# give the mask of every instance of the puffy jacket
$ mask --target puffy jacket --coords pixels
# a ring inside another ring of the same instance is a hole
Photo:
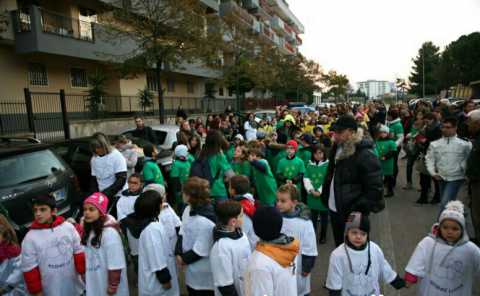
[[[459,138],[456,135],[452,137],[442,137],[441,139],[431,142],[428,149],[425,160],[426,160],[426,166],[431,176],[439,175],[446,181],[451,181],[460,180],[465,178],[466,162],[472,148],[472,144]]]
[[[322,199],[323,203],[327,206],[330,193],[330,188],[332,180],[334,180],[334,184],[335,204],[338,212],[347,215],[353,211],[359,211],[366,214],[383,210],[385,206],[383,198],[383,180],[381,163],[374,152],[374,144],[372,140],[363,137],[363,133],[359,130],[353,139],[342,146],[342,152],[337,155],[338,145],[334,145],[330,154],[329,165],[326,178],[323,186]]]

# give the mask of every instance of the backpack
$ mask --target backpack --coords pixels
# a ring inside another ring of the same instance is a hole
[[[212,177],[210,165],[208,158],[198,158],[192,163],[190,173],[190,177],[198,177],[206,180],[209,181],[210,186],[212,186],[216,179],[218,179],[220,173],[220,169],[219,167],[214,177],[213,175]]]

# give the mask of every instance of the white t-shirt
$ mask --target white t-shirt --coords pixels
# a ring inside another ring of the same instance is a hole
[[[283,218],[282,233],[295,238],[300,241],[300,250],[299,254],[296,258],[296,263],[297,285],[298,295],[305,295],[310,293],[311,289],[311,275],[305,276],[307,277],[302,276],[302,255],[311,256],[318,256],[315,231],[311,220],[307,220],[300,218]]]
[[[130,251],[130,255],[134,256],[138,256],[139,240],[133,236],[129,229],[126,230],[126,235]]]
[[[48,296],[80,295],[83,289],[83,285],[75,269],[73,254],[82,253],[84,249],[81,244],[79,235],[72,224],[65,222],[55,227],[46,229],[40,229],[30,230],[25,237],[22,243],[21,264],[21,270],[26,273],[38,266],[40,270],[43,291],[43,295]]]
[[[251,248],[252,252],[255,249],[256,245],[259,240],[258,236],[255,233],[253,227],[253,223],[250,217],[244,214],[243,219],[242,228],[242,232],[246,235],[249,241]]]
[[[250,122],[248,121],[247,120],[244,124],[245,136],[247,142],[252,140],[256,140],[257,138],[257,129],[251,126]]]
[[[380,295],[380,290],[379,281],[382,280],[386,283],[391,283],[397,276],[396,272],[392,270],[391,266],[386,260],[382,251],[378,245],[370,241],[370,251],[371,265],[367,275],[365,275],[368,264],[368,247],[363,250],[359,251],[347,247],[351,259],[353,272],[352,274],[349,266],[349,262],[345,248],[345,243],[339,246],[331,253],[327,277],[326,287],[331,290],[342,290],[342,296],[376,296]]]
[[[162,222],[170,243],[170,250],[174,251],[178,239],[177,235],[176,228],[181,226],[182,224],[180,219],[173,209],[172,209],[168,203],[163,203],[161,213],[160,211],[159,220]]]
[[[244,277],[251,252],[250,244],[245,234],[240,238],[235,240],[228,238],[222,238],[215,242],[210,253],[210,262],[212,269],[214,283],[215,287],[221,287],[228,286],[234,284],[237,294],[240,296],[244,295],[243,291],[244,287]],[[215,295],[218,296],[223,296],[222,295],[217,288],[215,288]]]
[[[244,296],[288,296],[297,295],[297,287],[295,271],[293,266],[285,268],[283,267],[271,258],[260,252],[255,250],[250,257],[245,278]]]
[[[138,286],[139,296],[177,296],[180,294],[174,253],[170,248],[169,238],[165,229],[161,222],[152,222],[142,231],[139,240],[139,256],[138,261],[139,265],[138,274]],[[171,278],[171,282],[172,288],[168,290],[164,289],[156,276],[156,272],[165,268],[168,268]]]
[[[86,296],[108,296],[107,292],[108,284],[108,270],[121,270],[121,277],[116,296],[129,296],[126,263],[123,245],[120,235],[117,230],[112,227],[105,227],[103,230],[101,240],[101,244],[99,248],[91,246],[90,242],[93,237],[93,233],[91,234],[86,249],[85,247],[86,259]]]
[[[134,212],[134,205],[139,195],[130,195],[124,196],[126,195],[121,194],[119,199],[117,202],[117,217],[118,221],[122,220],[130,214]]]
[[[180,234],[183,238],[182,243],[182,251],[185,252],[192,250],[198,255],[204,258],[196,262],[187,266],[185,276],[186,285],[197,290],[212,290],[214,289],[212,273],[208,256],[213,243],[213,229],[216,225],[210,220],[200,215],[190,216],[190,206],[187,206],[182,216],[182,225],[180,230]]]
[[[125,159],[121,153],[117,150],[113,149],[111,153],[103,156],[93,156],[91,160],[91,175],[96,177],[99,189],[100,192],[111,186],[115,181],[115,174],[122,172],[127,172],[127,163]],[[128,187],[126,181],[123,189],[125,189]]]
[[[430,237],[425,237],[417,246],[406,268],[407,272],[421,278],[418,287],[418,295],[427,296],[472,296],[472,284],[479,281],[480,274],[480,250],[472,241],[456,247],[440,242],[436,243],[434,238]],[[432,257],[433,250],[435,252]]]

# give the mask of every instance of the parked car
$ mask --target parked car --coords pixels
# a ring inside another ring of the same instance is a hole
[[[303,106],[301,107],[292,107],[291,110],[298,111],[302,113],[316,112],[314,111],[316,111],[315,108],[314,108],[307,106]]]
[[[261,120],[268,118],[275,118],[276,116],[276,111],[274,110],[260,110],[255,112],[254,111],[255,116],[255,120],[258,124]]]
[[[19,238],[23,238],[34,219],[32,209],[32,198],[42,194],[52,194],[57,202],[57,214],[67,217],[76,216],[80,205],[80,201],[78,181],[72,169],[59,157],[52,151],[50,145],[39,143],[36,139],[22,138],[13,138],[1,137],[0,142],[0,206],[3,214],[7,215]]]

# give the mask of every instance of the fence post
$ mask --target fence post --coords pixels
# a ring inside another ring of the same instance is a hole
[[[36,134],[34,122],[34,118],[33,111],[31,94],[30,90],[28,88],[24,88],[25,103],[26,107],[28,124],[29,128],[29,131],[33,133],[34,137],[36,137]]]
[[[62,120],[63,124],[64,134],[65,139],[70,139],[70,132],[68,116],[68,112],[66,104],[65,92],[62,88],[60,91],[60,100],[62,115]]]

